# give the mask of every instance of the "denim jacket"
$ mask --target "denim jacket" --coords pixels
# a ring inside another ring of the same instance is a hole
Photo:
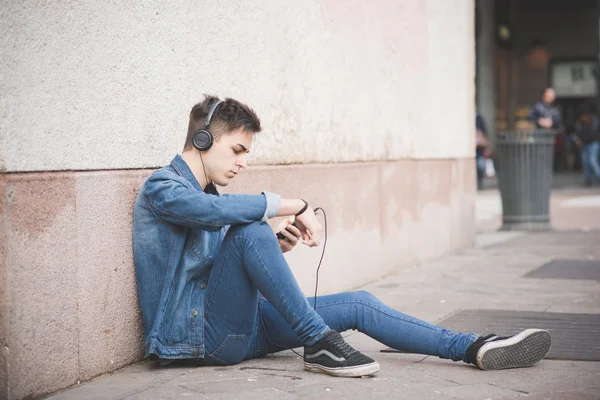
[[[229,225],[250,223],[257,220],[265,221],[278,213],[280,200],[278,195],[267,192],[256,195],[220,195],[211,183],[204,192],[185,161],[177,154],[170,164],[154,172],[144,183],[139,193],[134,207],[133,230],[133,249],[139,299],[142,313],[146,355],[155,355],[163,359],[204,358],[204,300],[207,283],[213,263]]]

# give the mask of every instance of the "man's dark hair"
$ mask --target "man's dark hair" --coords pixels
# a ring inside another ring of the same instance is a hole
[[[261,131],[260,120],[254,111],[248,106],[230,98],[226,98],[217,108],[211,119],[209,130],[214,136],[215,142],[222,134],[227,134],[242,128],[247,131],[257,133]],[[204,128],[206,119],[212,105],[219,101],[218,97],[206,94],[204,100],[194,105],[190,113],[188,130],[184,150],[193,148],[192,139],[194,133],[198,130]]]

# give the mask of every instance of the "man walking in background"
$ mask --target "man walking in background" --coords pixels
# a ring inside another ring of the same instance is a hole
[[[581,152],[581,156],[584,173],[584,182],[585,186],[591,186],[594,178],[600,184],[600,163],[599,159],[600,151],[600,122],[596,114],[594,105],[587,103],[582,106],[581,113],[578,123],[577,131],[574,135],[574,140]]]

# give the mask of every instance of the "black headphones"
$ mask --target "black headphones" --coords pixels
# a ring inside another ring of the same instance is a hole
[[[214,138],[212,134],[208,130],[212,117],[218,106],[224,101],[218,100],[211,108],[206,118],[204,128],[197,130],[193,135],[192,139],[192,143],[194,147],[200,151],[205,151],[209,150],[212,146],[214,142]]]

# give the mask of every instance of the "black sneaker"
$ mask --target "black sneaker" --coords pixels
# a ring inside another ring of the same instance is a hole
[[[530,366],[544,358],[550,350],[551,344],[551,338],[548,331],[539,329],[527,329],[514,336],[508,337],[499,337],[493,334],[478,338],[468,349],[466,354],[467,362],[475,365],[483,370],[495,370]]]
[[[380,369],[379,363],[359,352],[346,343],[341,335],[337,332],[332,330],[326,333],[323,338],[313,345],[304,347],[304,368],[309,371],[323,373],[335,376],[348,377],[357,377],[375,374]]]

